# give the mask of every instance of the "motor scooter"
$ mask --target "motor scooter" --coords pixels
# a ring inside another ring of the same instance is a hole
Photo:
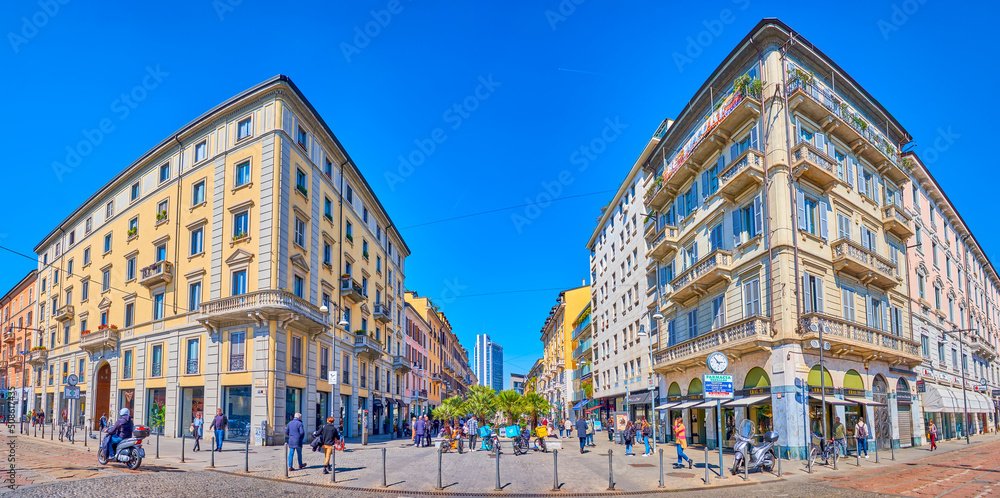
[[[150,429],[143,426],[135,426],[133,429],[133,437],[124,439],[117,444],[112,450],[114,454],[114,460],[125,463],[130,470],[134,470],[138,469],[145,455],[144,449],[142,447],[142,440],[150,435]],[[100,464],[105,465],[110,460],[107,453],[107,441],[112,435],[105,433],[98,454],[98,460]]]
[[[762,443],[754,445],[755,425],[751,420],[744,420],[741,424],[740,429],[737,434],[738,441],[734,447],[734,462],[731,471],[734,476],[743,470],[744,465],[749,465],[748,471],[753,471],[759,469],[769,472],[773,469],[777,458],[776,451],[774,447],[779,437],[777,433],[770,431],[765,432],[762,437]]]

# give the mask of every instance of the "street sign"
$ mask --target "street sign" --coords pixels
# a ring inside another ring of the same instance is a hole
[[[814,339],[810,341],[810,346],[813,348],[818,349],[819,347],[819,341],[816,339]],[[827,351],[831,350],[831,346],[828,341],[824,341],[823,344],[823,349]]]
[[[64,386],[64,399],[75,399],[73,400],[79,399],[80,395],[80,388],[76,386]]]
[[[987,383],[987,379],[985,378],[981,378],[980,383],[981,384],[985,386]]]
[[[329,371],[328,372],[328,383],[332,385],[338,384],[337,379],[337,371],[335,370],[331,370]]]
[[[719,374],[703,374],[704,396],[705,399],[732,399],[734,395],[733,379],[733,375]]]
[[[78,384],[79,380],[77,375],[75,374],[71,374],[67,376],[66,383],[70,386],[75,386]]]

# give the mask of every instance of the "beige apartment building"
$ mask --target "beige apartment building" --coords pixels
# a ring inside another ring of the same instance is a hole
[[[35,397],[34,388],[28,377],[30,369],[28,361],[31,357],[31,350],[38,347],[40,343],[32,342],[35,335],[33,319],[37,296],[36,281],[37,270],[32,269],[0,299],[0,361],[0,392],[5,395],[0,403],[4,419],[13,416],[15,420],[19,420],[32,409],[32,401]]]
[[[404,366],[393,361],[403,345],[403,285],[407,247],[378,198],[322,117],[289,78],[279,75],[238,94],[191,121],[153,147],[88,198],[37,245],[39,286],[35,343],[47,348],[32,354],[35,406],[51,413],[67,405],[60,394],[68,374],[79,374],[85,400],[83,417],[93,426],[102,415],[129,406],[137,423],[149,425],[171,437],[185,433],[195,412],[204,411],[208,420],[220,407],[230,420],[230,439],[250,438],[257,444],[281,444],[285,423],[300,411],[309,432],[333,413],[349,435],[357,435],[366,416],[370,433],[386,432],[409,400],[396,375]]]

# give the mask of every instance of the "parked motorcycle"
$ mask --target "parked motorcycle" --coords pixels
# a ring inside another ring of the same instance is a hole
[[[136,426],[133,430],[133,437],[121,440],[113,449],[114,453],[114,460],[125,463],[130,470],[134,470],[138,469],[145,455],[144,449],[142,447],[142,440],[150,435],[150,429],[144,426]],[[110,434],[105,434],[100,448],[98,454],[98,460],[100,464],[104,465],[108,463],[109,459],[107,453],[107,444]]]
[[[769,472],[773,469],[777,458],[776,451],[774,447],[779,437],[777,433],[770,431],[763,433],[763,442],[758,445],[754,445],[755,425],[751,420],[744,420],[741,424],[740,429],[737,434],[738,441],[734,447],[735,455],[731,474],[736,475],[743,469],[744,465],[749,465],[748,471],[760,469]],[[745,461],[744,454],[748,455],[749,462]]]

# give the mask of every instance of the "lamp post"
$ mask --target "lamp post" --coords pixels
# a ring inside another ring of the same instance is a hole
[[[337,327],[349,327],[349,322],[347,322],[346,317],[342,314],[339,322],[333,327],[333,345],[332,350],[333,360],[332,365],[335,373],[337,370],[337,352],[336,347],[338,338],[337,335]],[[331,313],[330,307],[324,305],[319,308],[322,314],[327,315]],[[340,396],[339,387],[340,382],[338,378],[336,394],[338,400]],[[333,410],[336,403],[331,403],[331,416],[333,416]],[[334,388],[331,385],[331,395],[333,395]]]
[[[966,389],[966,374],[965,376],[966,364],[964,350],[964,345],[962,341],[961,334],[971,332],[978,331],[978,329],[953,329],[950,331],[941,331],[945,335],[954,334],[954,337],[958,340],[960,347],[960,354],[962,358],[961,366],[964,409],[964,420],[963,420],[967,445],[970,444],[969,430],[968,405]]]
[[[658,417],[655,411],[655,406],[658,399],[657,393],[658,389],[658,382],[654,379],[655,373],[653,369],[652,343],[650,335],[646,333],[644,327],[640,325],[637,335],[641,337],[648,337],[647,344],[649,358],[650,378],[652,381],[653,385],[650,403],[653,422],[653,445],[652,447],[653,453],[656,453],[656,446],[658,435],[657,427]],[[658,329],[660,321],[665,317],[658,311],[651,316],[656,322]]]

